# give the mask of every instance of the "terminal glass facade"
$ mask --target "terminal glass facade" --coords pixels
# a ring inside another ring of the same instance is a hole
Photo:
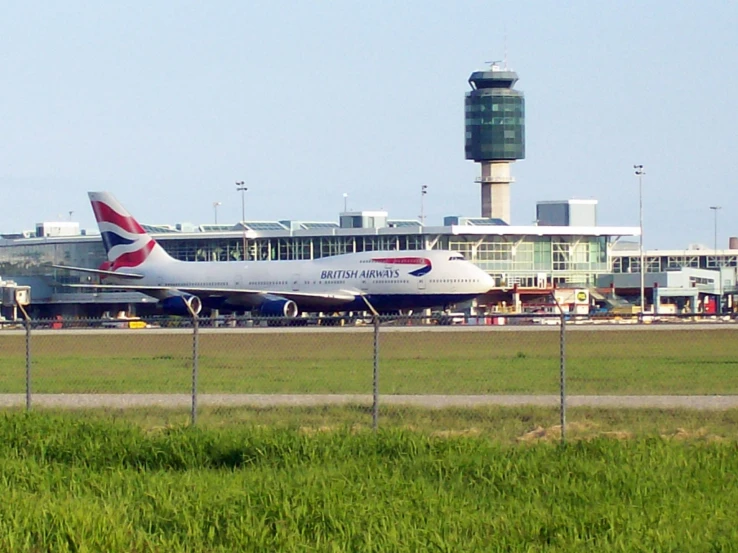
[[[684,251],[659,254],[646,252],[645,259],[646,271],[651,273],[673,271],[683,268],[716,269],[723,267],[738,267],[738,254],[732,251],[717,255],[712,251],[688,250]],[[612,273],[640,273],[640,255],[636,252],[619,252],[612,255]]]

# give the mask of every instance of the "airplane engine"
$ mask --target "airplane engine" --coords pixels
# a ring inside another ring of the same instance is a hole
[[[278,317],[293,318],[297,317],[299,310],[297,305],[294,301],[278,297],[269,297],[259,306],[259,315],[267,317]]]
[[[189,294],[179,294],[181,295],[170,296],[159,301],[159,304],[164,312],[172,315],[191,316],[188,306],[190,307],[195,314],[199,314],[202,308],[201,300],[196,296]]]

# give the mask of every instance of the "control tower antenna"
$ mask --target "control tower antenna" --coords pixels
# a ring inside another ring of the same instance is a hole
[[[507,34],[505,29],[504,38],[504,69],[507,70],[508,68],[508,57],[507,38]]]
[[[476,181],[481,185],[481,216],[485,218],[496,218],[510,224],[510,184],[515,181],[510,174],[510,165],[516,160],[525,158],[524,94],[513,88],[519,77],[514,71],[499,66],[499,61],[491,61],[489,69],[472,73],[468,81],[472,90],[466,93],[465,104],[465,154],[467,159],[480,163],[481,175]]]

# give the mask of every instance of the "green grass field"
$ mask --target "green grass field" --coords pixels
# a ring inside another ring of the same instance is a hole
[[[559,382],[559,336],[557,328],[531,332],[456,332],[382,333],[380,337],[380,390],[386,394],[418,394],[557,393]],[[696,326],[694,330],[655,331],[646,329],[568,332],[566,338],[568,391],[572,394],[738,394],[738,329],[704,329]],[[204,393],[371,393],[372,380],[372,333],[306,332],[278,334],[252,333],[233,334],[205,333],[200,335],[199,390]],[[43,333],[32,337],[33,390],[40,393],[83,392],[189,392],[191,380],[192,336],[184,334],[161,335],[155,334],[74,335]],[[22,393],[25,388],[25,349],[24,336],[0,334],[0,393]]]
[[[434,436],[407,431],[371,433],[346,428],[311,434],[295,430],[246,428],[233,425],[223,429],[143,428],[135,424],[69,416],[5,414],[0,419],[0,551],[329,551],[731,551],[738,542],[736,519],[738,457],[735,443],[654,438],[584,440],[561,447],[545,443],[511,446],[477,436]]]

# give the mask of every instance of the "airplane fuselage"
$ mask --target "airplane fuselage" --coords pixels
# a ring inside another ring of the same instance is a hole
[[[368,310],[367,300],[378,311],[419,308],[444,307],[469,300],[492,289],[492,280],[489,275],[453,251],[414,251],[368,252],[340,255],[313,260],[281,261],[188,262],[169,260],[135,268],[144,277],[137,281],[137,285],[169,288],[194,293],[204,288],[211,290],[206,297],[200,296],[204,304],[211,307],[232,306],[255,307],[261,300],[258,295],[233,297],[224,293],[220,298],[216,289],[229,290],[239,289],[261,291],[266,294],[299,298],[298,303],[301,311],[329,311]],[[106,283],[115,283],[118,279],[112,277],[104,279]]]
[[[448,306],[468,300],[485,293],[494,286],[490,276],[455,252],[438,250],[374,251],[339,255],[312,260],[276,261],[190,262],[173,259],[110,193],[90,191],[89,195],[108,259],[99,269],[71,268],[96,273],[105,281],[99,286],[137,291],[158,298],[163,311],[173,313],[196,314],[203,305],[213,308],[251,308],[266,316],[296,317],[301,311],[381,311]]]

